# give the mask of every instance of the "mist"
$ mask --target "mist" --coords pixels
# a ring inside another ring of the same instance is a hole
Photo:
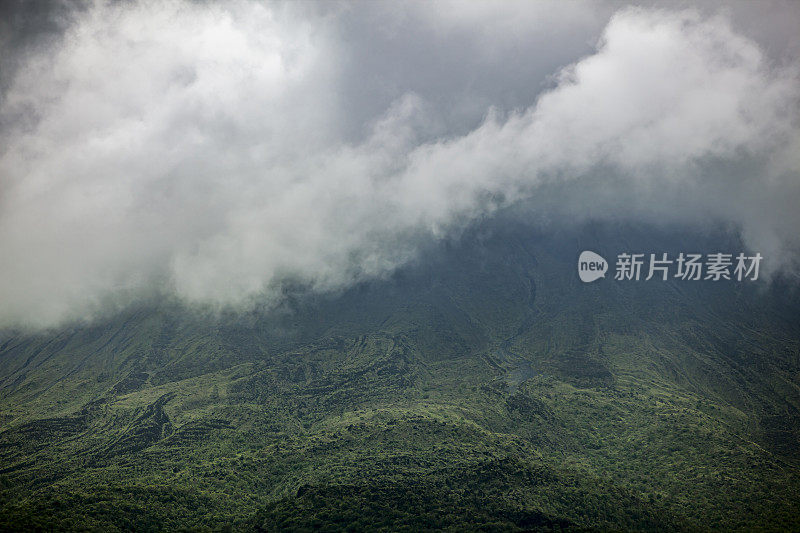
[[[762,252],[768,270],[795,269],[800,251],[800,141],[797,42],[773,16],[747,17],[747,6],[725,10],[569,3],[477,4],[466,12],[444,4],[295,4],[152,2],[97,2],[38,17],[59,23],[23,28],[29,39],[7,27],[0,43],[7,51],[0,114],[0,327],[44,328],[93,317],[147,297],[173,297],[192,305],[243,310],[259,302],[280,302],[282,284],[299,282],[323,292],[386,275],[416,257],[422,243],[444,238],[505,207],[526,201],[535,216],[566,224],[608,219],[735,228],[749,248]],[[800,10],[786,3],[784,20],[800,20]]]

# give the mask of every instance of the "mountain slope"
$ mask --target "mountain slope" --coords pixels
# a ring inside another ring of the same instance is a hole
[[[198,529],[355,528],[484,530],[619,529],[797,529],[800,498],[800,297],[783,283],[618,282],[608,279],[582,285],[574,272],[578,252],[590,248],[609,258],[621,251],[669,252],[742,248],[740,242],[720,234],[701,236],[663,230],[610,226],[541,233],[520,222],[503,219],[476,227],[455,241],[439,243],[390,279],[363,283],[338,295],[318,296],[293,288],[281,309],[210,318],[164,302],[129,310],[100,323],[30,336],[7,333],[0,341],[0,524],[7,528]]]

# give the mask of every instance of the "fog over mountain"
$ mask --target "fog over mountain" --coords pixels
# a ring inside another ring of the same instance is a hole
[[[165,295],[216,308],[245,308],[260,300],[278,301],[284,281],[301,282],[324,292],[387,274],[416,257],[421,243],[447,236],[507,205],[528,201],[532,217],[563,225],[594,218],[683,224],[693,229],[719,225],[740,233],[747,246],[764,254],[766,271],[795,269],[800,249],[800,106],[798,4],[780,4],[780,13],[743,4],[691,7],[681,4],[499,3],[450,5],[446,3],[293,5],[250,2],[99,2],[59,4],[37,13],[31,7],[7,6],[0,41],[3,50],[0,115],[0,327],[42,328],[92,316],[149,296]]]

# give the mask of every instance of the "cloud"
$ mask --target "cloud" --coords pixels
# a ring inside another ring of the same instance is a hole
[[[295,280],[325,291],[388,273],[413,258],[421,241],[441,237],[516,201],[531,201],[538,214],[573,221],[599,217],[654,221],[719,222],[738,228],[751,246],[786,262],[798,257],[799,195],[798,75],[794,63],[773,61],[755,41],[733,30],[727,18],[686,11],[626,8],[608,18],[596,8],[570,5],[543,24],[539,10],[509,3],[499,9],[532,9],[517,17],[481,9],[456,13],[441,4],[381,5],[360,9],[339,5],[329,8],[244,2],[206,4],[144,1],[132,4],[97,2],[76,14],[56,45],[27,52],[0,103],[0,326],[44,327],[88,317],[151,295],[174,295],[189,303],[239,307],[279,298],[281,283]],[[519,66],[519,54],[529,54],[536,67],[524,73],[497,70],[504,58]],[[420,42],[438,46],[416,64],[398,51],[414,51]],[[453,86],[478,77],[495,73],[498,87],[476,82],[470,92]],[[555,29],[560,40],[553,51],[542,51],[537,43]],[[594,50],[585,43],[607,21]],[[476,18],[491,22],[474,31]]]

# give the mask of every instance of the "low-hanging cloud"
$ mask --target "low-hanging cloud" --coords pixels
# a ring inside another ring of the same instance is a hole
[[[539,73],[531,74],[530,104],[510,109],[484,95],[459,94],[460,106],[446,109],[438,97],[391,83],[363,108],[388,102],[377,117],[353,111],[354,74],[377,88],[387,66],[353,64],[359,54],[345,34],[355,15],[349,5],[319,10],[246,2],[201,4],[180,2],[96,3],[76,13],[55,45],[26,48],[0,104],[0,326],[52,326],[157,293],[175,295],[187,302],[234,307],[277,297],[281,283],[291,279],[325,291],[388,273],[413,258],[420,240],[441,237],[502,206],[529,199],[541,213],[576,221],[587,217],[724,223],[741,230],[747,244],[791,264],[800,248],[800,180],[797,65],[770,59],[756,42],[735,32],[726,18],[687,11],[624,9],[610,17],[593,51],[576,46],[569,65],[553,72],[543,92]],[[446,9],[416,4],[408,12],[384,11],[374,19],[412,20],[440,36],[443,31],[470,36],[469,13],[451,17]],[[478,69],[511,53],[525,32],[507,28],[516,17],[492,16],[498,31],[474,30],[474,42],[489,50],[470,65]],[[593,27],[586,19],[562,14],[565,33],[582,36]],[[457,54],[438,36],[444,70]]]

